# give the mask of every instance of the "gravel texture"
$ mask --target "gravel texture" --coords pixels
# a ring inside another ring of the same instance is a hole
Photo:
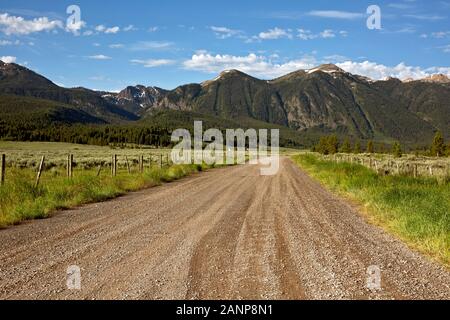
[[[287,159],[283,157],[279,173],[275,176],[260,176],[258,165],[246,165],[212,170],[176,182],[130,194],[107,202],[89,205],[58,213],[50,219],[32,221],[0,231],[0,299],[273,299],[450,299],[450,271],[414,251],[378,227],[368,224],[355,208],[327,191]],[[71,264],[81,267],[81,290],[69,290],[66,285],[67,269]],[[381,272],[381,286],[378,290],[367,288],[368,270],[369,266],[377,266]]]

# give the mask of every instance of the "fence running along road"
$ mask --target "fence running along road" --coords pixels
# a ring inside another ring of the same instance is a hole
[[[164,158],[163,154],[158,155],[152,155],[148,157],[148,168],[151,168],[154,164],[161,168],[165,166],[170,166],[172,163],[168,153]],[[6,154],[0,154],[0,186],[5,185],[7,174],[7,158]],[[69,179],[73,178],[74,167],[77,165],[73,154],[69,154],[67,157],[67,161],[65,167],[66,175]],[[49,159],[42,155],[36,172],[37,172],[35,187],[39,185],[41,177],[46,168],[45,167],[46,163]],[[111,157],[111,161],[109,165],[111,169],[111,176],[117,176],[119,166],[118,163],[119,158],[115,153]],[[137,165],[137,169],[139,173],[143,173],[146,167],[145,155],[138,156]],[[124,156],[126,163],[127,173],[132,174],[132,167],[127,156]],[[97,171],[97,176],[99,176],[103,167],[108,165],[99,164]],[[132,159],[134,165],[135,159]]]
[[[376,171],[377,173],[385,175],[407,175],[415,177],[426,176],[437,177],[450,176],[450,160],[447,158],[442,158],[404,159],[384,157],[386,158],[380,158],[375,155],[337,154],[333,155],[321,155],[314,153],[321,158],[329,161],[340,162],[346,162],[354,164],[360,164]]]

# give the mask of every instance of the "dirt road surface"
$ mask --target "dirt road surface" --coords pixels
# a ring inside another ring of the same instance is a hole
[[[169,184],[135,193],[110,201],[62,212],[49,219],[33,221],[0,231],[0,299],[14,299],[248,299],[450,299],[450,273],[441,266],[423,257],[377,227],[370,225],[349,205],[328,192],[287,159],[282,158],[280,172],[275,176],[260,176],[258,165],[247,165],[217,169]],[[77,265],[81,270],[81,290],[68,290],[66,285],[67,267]],[[381,270],[381,289],[368,289],[369,266]]]

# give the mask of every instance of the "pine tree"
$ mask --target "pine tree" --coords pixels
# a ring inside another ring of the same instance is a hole
[[[338,151],[339,147],[339,143],[338,139],[336,135],[333,135],[328,137],[328,148],[329,154],[336,154]]]
[[[403,157],[402,156],[402,150],[401,146],[399,142],[395,142],[393,145],[392,150],[392,154],[397,158]]]
[[[445,149],[444,140],[440,131],[438,131],[435,135],[432,143],[431,150],[430,149],[431,156],[435,156],[440,157],[445,155]]]
[[[349,139],[350,138],[346,138],[344,141],[343,145],[342,143],[341,152],[344,153],[351,153],[351,145]]]
[[[317,146],[316,147],[316,151],[325,155],[329,154],[328,143],[328,138],[324,136],[325,137],[321,137],[319,142]]]

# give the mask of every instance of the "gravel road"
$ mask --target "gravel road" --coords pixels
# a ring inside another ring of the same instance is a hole
[[[280,172],[275,176],[260,176],[258,165],[246,165],[212,170],[176,182],[130,194],[114,200],[62,212],[49,219],[32,221],[0,231],[0,299],[265,299],[450,299],[450,271],[413,251],[378,227],[368,224],[353,207],[327,191],[298,168],[288,159],[282,158]],[[66,285],[67,267],[77,265],[81,270],[81,290],[69,290]],[[380,287],[368,289],[368,268],[380,269],[381,277]]]

